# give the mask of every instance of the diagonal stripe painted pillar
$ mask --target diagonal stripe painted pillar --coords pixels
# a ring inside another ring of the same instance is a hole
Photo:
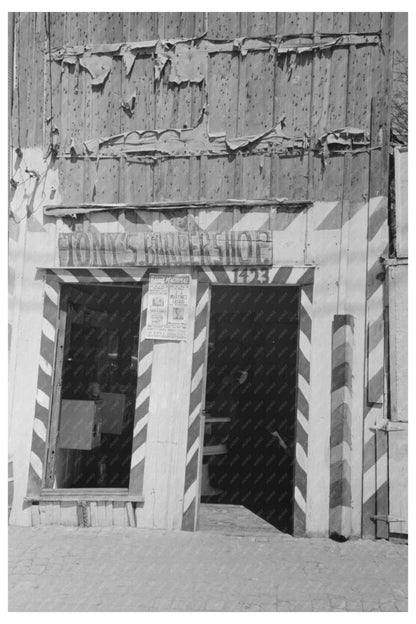
[[[197,529],[199,499],[198,480],[200,466],[202,437],[201,432],[201,414],[203,402],[204,382],[204,368],[206,360],[206,352],[208,336],[209,308],[210,299],[209,284],[200,282],[198,285],[193,350],[192,373],[191,389],[189,409],[186,464],[183,510],[182,529],[192,531]]]
[[[349,538],[351,534],[351,412],[352,390],[352,370],[354,319],[352,315],[346,314],[334,315],[332,331],[332,370],[331,393],[331,423],[330,446],[330,500],[329,531],[330,537],[343,538]]]
[[[308,454],[309,418],[310,386],[310,372],[312,329],[312,316],[313,284],[306,284],[300,290],[299,325],[298,364],[297,397],[296,424],[296,438],[294,476],[295,480],[294,495],[293,535],[297,537],[305,535],[306,531]]]
[[[42,483],[47,441],[47,432],[49,424],[49,413],[52,396],[52,379],[55,351],[56,330],[58,318],[58,308],[60,288],[55,281],[46,281],[45,286],[44,303],[41,336],[36,399],[31,448],[27,493],[28,496],[39,495]]]
[[[145,329],[148,304],[148,281],[143,286],[143,292],[141,309],[140,328],[140,335],[138,355],[138,373],[136,395],[134,427],[133,432],[132,449],[129,493],[142,494],[143,488],[146,443],[149,417],[150,391],[152,374],[153,354],[153,341],[146,338],[146,329]]]

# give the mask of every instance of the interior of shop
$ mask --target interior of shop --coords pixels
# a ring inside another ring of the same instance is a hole
[[[71,285],[62,287],[61,310],[66,316],[62,371],[56,370],[57,383],[61,382],[61,391],[55,465],[55,488],[128,488],[129,482],[131,452],[137,379],[137,364],[141,298],[141,287]]]
[[[212,290],[205,411],[205,424],[201,495],[202,503],[242,505],[283,532],[291,533],[293,529],[294,464],[296,405],[299,289],[295,287],[215,286]]]

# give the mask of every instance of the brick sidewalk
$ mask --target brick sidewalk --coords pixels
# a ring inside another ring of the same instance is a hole
[[[342,543],[321,539],[297,539],[280,534],[239,536],[205,532],[191,533],[108,528],[91,529],[56,527],[22,528],[9,526],[9,611],[407,611],[407,547],[389,542],[357,541]]]

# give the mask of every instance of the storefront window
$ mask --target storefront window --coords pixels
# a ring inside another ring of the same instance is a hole
[[[66,317],[62,364],[55,372],[55,407],[52,418],[57,418],[55,446],[53,486],[59,488],[128,488],[129,478],[137,380],[137,366],[141,295],[141,287],[72,285],[62,287],[62,312]]]

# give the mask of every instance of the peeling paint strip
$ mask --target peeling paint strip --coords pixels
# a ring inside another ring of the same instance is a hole
[[[255,135],[232,137],[227,137],[225,133],[217,133],[213,134],[209,132],[208,114],[204,107],[200,120],[193,128],[168,128],[145,130],[136,130],[105,137],[97,137],[84,141],[84,148],[90,157],[99,154],[104,157],[113,154],[122,154],[126,156],[142,154],[198,154],[204,152],[220,155],[256,146],[266,141],[268,148],[290,144],[290,147],[304,150],[308,148],[309,144],[304,135],[296,137],[288,136],[282,132],[285,117],[284,113],[277,124],[263,132]]]
[[[273,50],[280,55],[294,52],[298,54],[337,47],[342,47],[354,45],[380,45],[382,36],[378,33],[334,33],[330,34],[318,33],[301,33],[292,35],[263,37],[253,37],[219,40],[209,39],[205,37],[183,38],[174,38],[166,40],[153,40],[138,42],[125,42],[110,44],[92,44],[85,46],[69,46],[51,50],[51,59],[58,62],[71,57],[80,57],[87,55],[104,54],[123,57],[127,52],[137,54],[170,50],[174,52],[177,47],[186,46],[188,54],[197,54],[203,52],[210,54],[229,52],[234,53],[238,52],[244,56],[250,51],[268,51]],[[293,44],[293,39],[308,37],[312,38],[320,35],[323,39],[314,43],[303,43]]]

